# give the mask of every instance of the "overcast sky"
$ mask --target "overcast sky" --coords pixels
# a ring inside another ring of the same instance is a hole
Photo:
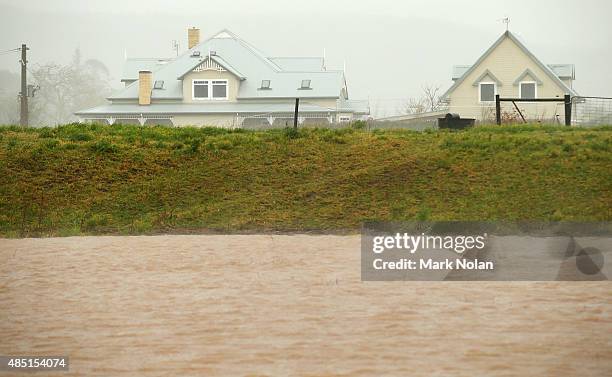
[[[424,84],[440,85],[445,91],[451,84],[451,67],[455,64],[471,64],[506,30],[501,18],[511,17],[510,29],[524,40],[527,46],[545,63],[575,63],[577,73],[576,90],[583,95],[612,96],[612,21],[612,2],[604,0],[527,0],[496,1],[492,0],[424,0],[412,1],[382,0],[314,0],[302,1],[280,0],[178,0],[172,1],[150,0],[0,0],[0,51],[18,47],[22,43],[28,43],[31,65],[51,62],[68,63],[76,47],[80,48],[84,58],[95,58],[107,64],[118,88],[125,50],[130,57],[157,57],[172,56],[172,40],[179,40],[182,48],[186,47],[186,29],[190,26],[201,27],[202,38],[226,27],[271,56],[320,56],[326,48],[328,68],[341,69],[345,60],[350,96],[355,99],[369,99],[379,115],[392,115],[407,97],[417,96]],[[0,58],[0,68],[18,72],[18,54],[2,54]]]

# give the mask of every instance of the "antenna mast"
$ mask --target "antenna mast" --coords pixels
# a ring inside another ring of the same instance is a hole
[[[509,28],[510,18],[506,16],[506,17],[501,20],[506,26],[506,31],[509,31]]]
[[[172,45],[172,49],[175,51],[177,58],[179,54],[179,50],[180,46],[178,41],[177,40],[173,40]]]

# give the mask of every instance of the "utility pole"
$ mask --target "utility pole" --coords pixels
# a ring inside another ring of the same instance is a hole
[[[21,49],[21,81],[20,104],[21,105],[20,112],[20,125],[24,127],[28,127],[28,99],[27,76],[27,48],[26,44],[22,44]]]

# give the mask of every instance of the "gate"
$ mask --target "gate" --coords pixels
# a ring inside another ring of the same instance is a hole
[[[520,117],[523,123],[528,123],[528,122],[523,113],[517,104],[518,103],[532,103],[551,102],[562,103],[564,106],[564,111],[565,125],[570,126],[572,118],[572,99],[570,95],[566,95],[562,98],[558,97],[552,98],[536,98],[532,99],[516,98],[501,98],[498,94],[495,97],[495,103],[496,123],[501,126],[502,120],[501,102],[511,102],[513,105],[515,110]]]

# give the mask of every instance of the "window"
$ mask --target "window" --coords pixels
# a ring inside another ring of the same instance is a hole
[[[163,89],[164,83],[164,81],[162,80],[156,80],[154,84],[154,89]]]
[[[537,86],[536,82],[521,82],[519,86],[519,97],[522,99],[533,99],[537,98]]]
[[[228,80],[193,80],[192,96],[194,100],[228,100]]]
[[[200,80],[194,80],[193,83],[193,99],[208,99],[209,97],[209,88],[208,81]]]
[[[219,80],[215,81],[212,81],[213,89],[213,94],[212,92],[213,99],[224,100],[228,98],[227,95],[227,90],[228,84],[227,80]]]
[[[339,119],[339,121],[343,123],[348,122],[351,120],[350,116],[340,116]]]
[[[496,85],[497,84],[493,83],[484,82],[479,84],[479,101],[482,102],[493,102],[495,101],[496,89]]]
[[[311,87],[311,80],[309,79],[304,79],[306,80],[302,80],[300,89],[310,89]]]
[[[269,80],[262,80],[261,84],[261,88],[259,89],[270,89],[270,87],[271,81]]]

